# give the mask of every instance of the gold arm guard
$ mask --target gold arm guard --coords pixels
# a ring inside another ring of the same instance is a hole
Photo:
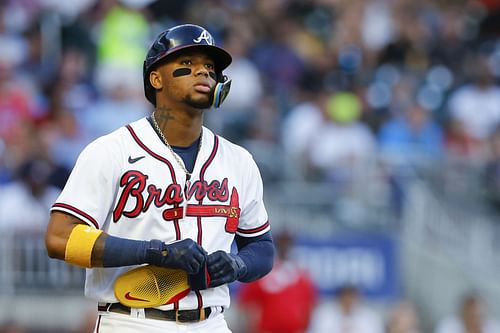
[[[78,266],[90,268],[91,266],[91,259],[92,251],[98,237],[102,234],[102,230],[95,229],[85,225],[77,224],[72,230],[66,245],[65,254],[65,261]]]

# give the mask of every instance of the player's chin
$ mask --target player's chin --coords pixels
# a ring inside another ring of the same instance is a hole
[[[207,94],[202,94],[204,95],[195,96],[191,96],[193,97],[187,99],[186,103],[192,107],[194,108],[201,109],[206,109],[211,107],[211,99],[209,95]]]

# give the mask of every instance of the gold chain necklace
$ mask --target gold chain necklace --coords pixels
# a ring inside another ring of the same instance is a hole
[[[191,177],[192,173],[187,170],[184,163],[178,155],[173,149],[168,142],[165,136],[161,130],[155,118],[155,114],[156,110],[152,112],[152,121],[155,128],[162,140],[174,157],[178,165],[182,168],[186,175],[186,180],[189,181]],[[201,148],[202,144],[202,134],[200,134],[199,145],[198,143],[197,154],[198,154]]]

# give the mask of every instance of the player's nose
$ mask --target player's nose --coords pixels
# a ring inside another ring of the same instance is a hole
[[[196,76],[200,76],[201,75],[207,77],[209,76],[209,72],[207,68],[203,65],[197,65],[194,72]]]

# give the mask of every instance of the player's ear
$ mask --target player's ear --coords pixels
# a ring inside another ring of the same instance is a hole
[[[161,89],[163,85],[162,83],[162,79],[160,74],[158,71],[152,70],[154,71],[151,71],[149,77],[150,83],[154,89]]]

